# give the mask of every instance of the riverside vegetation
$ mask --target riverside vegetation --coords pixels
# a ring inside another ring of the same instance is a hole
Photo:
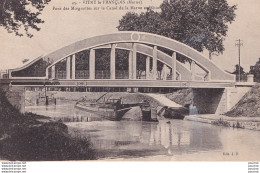
[[[32,113],[27,113],[23,114],[17,109],[10,104],[7,99],[4,92],[0,89],[0,160],[9,160],[32,161],[71,160],[91,160],[96,158],[96,154],[90,142],[87,138],[83,138],[78,135],[71,136],[68,132],[68,127],[61,122],[57,121],[53,121],[49,118],[44,116],[37,115]]]

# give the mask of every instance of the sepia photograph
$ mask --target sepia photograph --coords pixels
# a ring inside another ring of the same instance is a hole
[[[78,0],[0,0],[0,137],[0,159],[3,165],[11,161],[23,162],[54,161],[99,161],[112,162],[121,161],[206,162],[228,162],[232,161],[253,162],[258,166],[260,157],[260,0]]]

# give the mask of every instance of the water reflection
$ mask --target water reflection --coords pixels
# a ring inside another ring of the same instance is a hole
[[[211,132],[201,135],[200,131],[194,126],[192,122],[187,122],[180,120],[168,120],[164,121],[161,121],[157,123],[153,122],[134,122],[130,121],[124,122],[110,122],[106,121],[102,122],[76,123],[67,123],[72,132],[77,129],[85,136],[90,138],[95,148],[103,154],[99,157],[145,156],[158,155],[170,155],[206,151],[220,149],[222,146],[219,140],[219,131]],[[203,125],[203,131],[211,131],[213,130]],[[97,129],[94,132],[93,129]]]
[[[105,120],[101,117],[97,115],[74,108],[75,102],[73,101],[65,101],[57,100],[57,105],[51,105],[45,106],[47,105],[42,105],[36,106],[38,105],[30,106],[26,106],[25,111],[29,112],[33,112],[39,114],[39,115],[43,115],[51,117],[56,120],[60,120],[64,122],[84,122],[97,121],[101,121]]]

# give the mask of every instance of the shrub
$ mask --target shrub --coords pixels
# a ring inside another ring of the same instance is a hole
[[[22,114],[9,103],[4,94],[0,89],[0,158],[10,160],[31,161],[41,161],[64,160],[84,160],[95,159],[96,154],[95,153],[90,142],[87,138],[82,138],[73,137],[68,134],[68,127],[61,122],[53,121],[55,122],[41,122],[36,119],[39,118],[48,118],[43,116],[42,116],[31,113]]]

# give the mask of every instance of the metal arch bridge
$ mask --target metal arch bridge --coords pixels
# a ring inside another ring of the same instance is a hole
[[[188,46],[175,40],[153,34],[141,32],[120,32],[116,33],[92,37],[79,41],[37,58],[24,66],[16,69],[10,69],[8,72],[9,79],[7,81],[24,85],[38,85],[44,83],[45,85],[56,86],[77,86],[100,87],[157,87],[180,88],[184,87],[199,88],[218,88],[233,87],[235,84],[235,76],[224,71],[211,61],[199,52]],[[95,67],[96,49],[109,48],[110,50],[110,62],[109,79],[97,79]],[[128,63],[129,65],[127,74],[127,78],[123,79],[116,78],[116,49],[123,49],[129,51]],[[89,64],[87,77],[83,79],[77,79],[76,60],[77,62],[76,53],[86,50],[89,51],[88,65]],[[30,68],[42,59],[49,62],[48,66],[46,67],[44,75],[35,76],[29,73],[24,75],[25,70]],[[139,53],[147,56],[146,63],[145,78],[141,79],[137,79],[137,53]],[[157,61],[163,62],[163,68],[167,68],[171,70],[167,77],[158,79],[157,70]],[[66,66],[65,77],[60,79],[57,75],[56,65],[62,61],[66,61]],[[180,54],[191,60],[190,69],[186,68],[183,64],[176,59],[176,54]],[[206,73],[202,76],[196,75],[196,69],[199,68]],[[166,54],[163,50],[168,50]],[[18,74],[23,74],[23,76],[17,75]],[[170,51],[172,55],[168,55]],[[153,69],[149,69],[151,65]],[[152,58],[152,63],[150,66],[151,60]]]

